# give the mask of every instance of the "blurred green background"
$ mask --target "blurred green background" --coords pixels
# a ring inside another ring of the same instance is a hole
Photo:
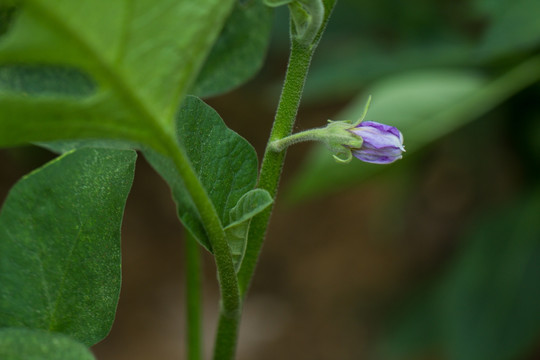
[[[313,144],[300,144],[290,149],[274,216],[243,319],[238,359],[389,359],[493,360],[540,359],[540,1],[536,0],[378,0],[339,0],[313,62],[295,132],[325,124],[327,119],[356,119],[370,93],[374,98],[367,119],[398,126],[404,134],[406,150],[403,160],[388,166],[355,163],[344,165],[334,163],[329,153]],[[183,359],[183,269],[181,231],[167,187],[143,160],[139,159],[133,191],[128,201],[123,231],[123,286],[116,322],[109,337],[93,349],[99,359]],[[248,139],[261,156],[269,133],[288,56],[288,21],[286,9],[277,9],[272,40],[263,70],[251,82],[224,96],[207,99],[230,127]],[[19,177],[53,156],[39,149],[20,148],[0,151],[0,199]],[[212,259],[205,254],[205,336],[210,350],[217,313],[217,289]]]

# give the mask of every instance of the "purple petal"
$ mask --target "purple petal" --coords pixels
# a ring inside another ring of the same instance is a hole
[[[370,121],[366,121],[349,130],[363,139],[363,143],[360,149],[351,149],[354,156],[363,161],[378,164],[385,164],[390,163],[402,158],[402,152],[405,151],[403,144],[403,137],[400,131],[396,128],[391,126]]]
[[[364,141],[365,146],[373,147],[378,149],[388,147],[398,148],[403,150],[403,137],[397,128],[387,125],[369,121],[366,121],[361,123],[356,127],[350,130],[352,132],[361,137]]]
[[[357,125],[357,127],[372,127],[377,129],[385,133],[389,132],[396,136],[401,138],[402,136],[399,130],[395,127],[388,125],[376,122],[370,121],[364,121]]]
[[[392,154],[393,153],[386,153],[372,152],[360,150],[353,150],[352,153],[355,157],[365,162],[373,163],[378,164],[386,164],[391,163],[402,158],[401,152]]]

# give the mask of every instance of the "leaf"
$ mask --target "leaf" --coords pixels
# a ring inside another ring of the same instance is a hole
[[[74,68],[55,66],[47,66],[12,65],[0,67],[0,92],[14,92],[26,96],[47,96],[52,97],[57,96],[76,97],[83,98],[87,96],[91,96],[96,90],[97,86],[88,75]]]
[[[231,209],[229,214],[230,220],[229,224],[225,229],[234,264],[237,271],[239,269],[245,253],[250,222],[253,217],[264,210],[273,203],[273,199],[266,190],[259,189],[255,189],[248,192],[241,197],[235,207]]]
[[[55,333],[51,333],[39,330],[24,329],[18,328],[5,328],[0,330],[0,358],[7,360],[95,360],[95,358],[87,348],[82,344],[64,335]]]
[[[101,0],[70,1],[26,0],[19,10],[10,29],[0,40],[0,65],[8,67],[21,64],[44,67],[42,74],[33,78],[32,82],[46,82],[50,68],[65,68],[82,73],[98,85],[94,92],[79,100],[70,95],[32,96],[18,92],[0,93],[0,146],[11,146],[28,142],[88,138],[116,138],[144,144],[162,151],[163,137],[172,137],[174,133],[174,115],[183,96],[194,80],[233,4],[233,0],[203,0],[195,2],[188,0],[121,0],[117,1]]]
[[[428,289],[400,314],[392,329],[383,340],[381,347],[386,359],[414,359],[423,353],[433,353],[434,349],[445,354],[444,358],[452,360],[499,360],[523,358],[532,349],[540,335],[540,306],[538,302],[540,290],[540,223],[537,218],[540,213],[540,190],[537,190],[503,210],[485,217],[468,232],[463,240],[464,246],[442,277],[436,278]]]
[[[485,58],[505,55],[509,55],[514,52],[521,51],[532,50],[540,44],[540,25],[537,14],[540,13],[540,3],[536,0],[477,0],[477,6],[491,16],[490,23],[483,35],[479,49],[479,54]]]
[[[25,327],[65,333],[89,346],[94,344],[106,336],[113,322],[120,289],[120,228],[126,199],[132,183],[134,171],[135,152],[103,149],[82,149],[61,156],[21,179],[11,190],[0,213],[0,317],[0,327]]]
[[[187,96],[177,115],[177,137],[187,154],[191,163],[215,208],[223,226],[229,225],[229,212],[237,203],[241,196],[254,188],[257,177],[258,160],[254,149],[247,141],[228,128],[218,114],[212,108],[196,97]],[[186,190],[171,160],[151,150],[146,150],[142,152],[151,165],[157,170],[170,186],[176,203],[179,216],[183,224],[200,243],[211,252],[211,247],[199,215]]]
[[[235,6],[199,75],[193,88],[190,92],[200,97],[214,96],[229,91],[245,82],[255,74],[262,66],[270,38],[270,33],[272,22],[272,10],[258,0],[249,0],[243,2],[237,1]]]
[[[74,150],[84,148],[111,149],[126,150],[130,150],[134,148],[136,144],[130,144],[129,142],[119,141],[109,139],[91,140],[86,140],[83,139],[79,140],[56,141],[50,142],[39,142],[34,144],[48,150],[54,153],[61,154]]]
[[[397,126],[403,134],[406,151],[403,162],[415,151],[432,141],[473,119],[477,112],[471,111],[465,114],[453,112],[460,105],[486,84],[485,80],[477,74],[467,71],[439,70],[441,71],[417,71],[392,77],[375,85],[369,92],[374,97],[366,119]],[[354,184],[379,171],[392,165],[382,166],[354,161],[345,165],[336,163],[326,148],[318,146],[314,148],[287,188],[284,196],[291,201],[298,201],[330,192]],[[356,120],[363,113],[366,98],[362,96],[355,101],[341,114],[336,117],[340,120],[345,119]]]

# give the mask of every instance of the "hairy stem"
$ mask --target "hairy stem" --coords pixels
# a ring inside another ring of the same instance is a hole
[[[229,312],[220,311],[214,353],[213,360],[231,360],[235,358],[236,345],[237,341],[241,310],[239,309],[236,313],[232,314]]]
[[[275,200],[277,189],[285,158],[286,150],[278,152],[272,150],[269,145],[274,141],[287,137],[291,134],[298,110],[303,89],[314,48],[303,46],[293,40],[288,67],[274,123],[262,163],[258,187],[268,191]],[[252,219],[251,223],[246,251],[238,276],[241,296],[245,295],[255,269],[262,246],[273,205]]]
[[[325,11],[324,20],[316,36],[311,44],[307,44],[297,41],[293,35],[291,39],[291,51],[284,83],[272,129],[262,162],[258,187],[268,191],[274,200],[277,194],[277,190],[287,150],[277,152],[272,149],[271,143],[291,135],[296,118],[306,78],[313,55],[337,0],[323,0]],[[238,279],[241,298],[244,298],[254,273],[255,269],[262,247],[271,214],[275,202],[264,211],[252,219],[250,227],[245,255],[238,273]]]
[[[202,288],[201,281],[201,275],[200,252],[199,245],[193,236],[187,230],[185,233],[185,255],[186,287],[186,313],[187,331],[186,335],[187,345],[187,360],[203,360],[202,344],[201,307],[202,298],[201,293]]]
[[[279,140],[291,135],[296,118],[306,78],[313,54],[323,33],[330,15],[337,0],[323,0],[324,12],[324,18],[315,37],[308,43],[295,37],[293,24],[291,24],[291,51],[284,83],[272,129],[261,167],[258,187],[269,192],[272,198],[276,198],[277,190],[285,158],[286,150],[280,151],[273,150],[270,144],[274,141]],[[241,299],[245,296],[255,269],[265,236],[273,206],[271,206],[251,220],[246,252],[238,273],[238,278]]]

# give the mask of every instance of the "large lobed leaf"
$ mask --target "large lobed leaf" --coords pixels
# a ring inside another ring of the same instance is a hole
[[[106,336],[113,322],[120,289],[120,229],[125,203],[133,178],[136,153],[130,150],[82,149],[64,155],[26,176],[16,184],[10,192],[2,208],[0,215],[0,327],[24,327],[65,333],[89,346],[94,344]]]
[[[118,138],[142,143],[160,150],[161,138],[174,134],[174,115],[182,97],[194,80],[233,5],[233,0],[203,0],[195,2],[187,0],[121,0],[117,1],[101,0],[72,1],[68,0],[25,0],[9,30],[0,41],[0,65],[7,67],[21,64],[73,68],[86,74],[98,84],[95,91],[81,99],[62,94],[34,97],[25,92],[0,92],[0,146],[9,146],[31,141],[95,137]]]

